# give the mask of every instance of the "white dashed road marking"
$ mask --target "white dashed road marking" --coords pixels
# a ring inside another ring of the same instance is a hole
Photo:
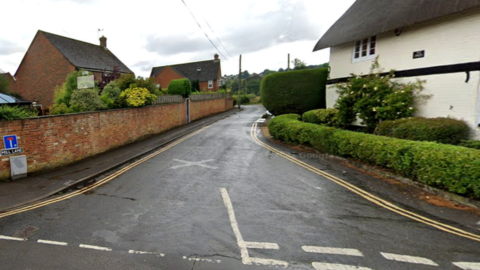
[[[302,249],[307,252],[313,253],[330,254],[338,255],[357,256],[363,256],[362,252],[358,250],[354,249],[340,248],[325,247],[311,246],[302,246]]]
[[[139,251],[133,250],[129,250],[128,253],[131,254],[148,255],[155,255],[163,257],[166,255],[162,253],[151,252]]]
[[[65,242],[61,242],[46,240],[38,239],[38,241],[36,242],[40,243],[53,245],[66,246],[69,244]]]
[[[426,258],[420,257],[411,256],[388,253],[385,253],[381,252],[381,254],[385,259],[396,261],[409,263],[416,264],[421,264],[425,265],[438,266],[438,264],[431,260]]]
[[[230,222],[236,238],[241,253],[242,263],[248,265],[256,264],[278,266],[288,267],[288,262],[278,260],[274,260],[258,258],[253,258],[249,256],[247,243],[253,246],[253,243],[255,243],[255,246],[263,246],[263,248],[270,247],[275,247],[279,246],[273,243],[272,243],[245,242],[241,234],[235,215],[234,209],[227,191],[225,188],[220,188],[221,195],[229,216]]]
[[[80,244],[79,247],[82,248],[92,249],[102,251],[112,251],[112,249],[110,248],[105,247],[101,247],[97,246],[89,245]]]
[[[373,270],[370,268],[356,266],[339,264],[327,263],[321,263],[315,262],[311,265],[317,270]]]
[[[5,240],[21,241],[26,241],[27,239],[22,238],[12,237],[0,235],[0,239]]]
[[[479,270],[480,268],[480,262],[475,263],[469,262],[454,262],[453,264],[458,267],[464,270]]]
[[[258,242],[245,242],[247,248],[258,249],[273,249],[278,250],[279,248],[278,244],[274,243]]]

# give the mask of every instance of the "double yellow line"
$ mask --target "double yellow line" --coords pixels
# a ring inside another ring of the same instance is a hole
[[[312,166],[286,154],[268,145],[259,140],[256,133],[257,127],[257,123],[253,123],[251,130],[251,136],[256,143],[261,146],[294,163],[341,186],[377,205],[403,216],[416,221],[438,229],[445,232],[480,242],[480,235],[474,234],[452,226],[433,220],[423,216],[404,209],[393,204],[376,196],[341,179]]]
[[[128,165],[117,171],[98,181],[93,184],[70,193],[57,197],[47,200],[38,202],[15,209],[4,213],[0,213],[0,218],[6,217],[12,215],[28,211],[38,208],[61,201],[71,198],[89,191],[98,187],[108,182],[130,170],[135,167],[156,156],[164,152],[186,140],[200,133],[210,126],[207,126],[203,128],[180,139],[173,142],[153,153],[148,155],[133,163]]]

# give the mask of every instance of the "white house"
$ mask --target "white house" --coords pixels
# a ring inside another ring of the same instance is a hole
[[[314,51],[330,48],[330,78],[327,84],[327,108],[333,107],[337,98],[335,83],[347,81],[351,74],[367,74],[375,57],[379,56],[380,66],[386,71],[393,69],[400,80],[413,81],[417,79],[426,80],[424,93],[432,96],[424,103],[419,106],[418,116],[429,117],[449,117],[465,120],[472,128],[473,138],[480,139],[480,0],[357,0],[350,8],[321,38],[315,46]]]

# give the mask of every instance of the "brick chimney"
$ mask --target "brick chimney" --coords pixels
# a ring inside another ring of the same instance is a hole
[[[105,36],[101,36],[99,40],[100,40],[100,46],[104,47],[102,48],[107,48],[107,38]]]
[[[214,56],[214,61],[217,62],[219,61],[219,56],[220,55],[216,54]]]

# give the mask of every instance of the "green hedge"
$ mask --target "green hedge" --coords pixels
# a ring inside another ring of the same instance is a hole
[[[337,119],[338,110],[334,108],[331,108],[327,109],[321,109],[313,110],[306,112],[302,115],[302,119],[303,121],[308,123],[319,124],[336,127],[340,126],[340,122],[338,118]]]
[[[460,144],[458,145],[469,148],[476,149],[480,150],[480,141],[472,140],[462,140]]]
[[[413,117],[411,118],[406,118],[390,121],[384,121],[379,124],[373,134],[403,139],[418,141],[431,141],[441,143],[458,145],[463,140],[469,139],[470,128],[464,121],[448,118],[431,118]]]
[[[175,79],[177,80],[172,80],[169,84],[167,91],[168,95],[181,95],[186,98],[190,95],[191,91],[191,84],[190,80],[186,79]]]
[[[454,193],[478,199],[480,198],[480,151],[457,146],[426,142],[412,141],[360,133],[333,128],[299,121],[300,115],[290,114],[276,117],[271,120],[269,124],[270,133],[274,138],[293,143],[307,144],[320,151],[348,158],[352,158],[362,162],[390,169],[401,175],[425,184]]]
[[[268,111],[275,115],[279,115],[289,113],[295,113],[302,114],[307,111],[320,108],[325,108],[325,91],[328,72],[327,68],[321,68],[319,69],[310,69],[277,73],[271,74],[262,78],[260,90],[262,103]]]

